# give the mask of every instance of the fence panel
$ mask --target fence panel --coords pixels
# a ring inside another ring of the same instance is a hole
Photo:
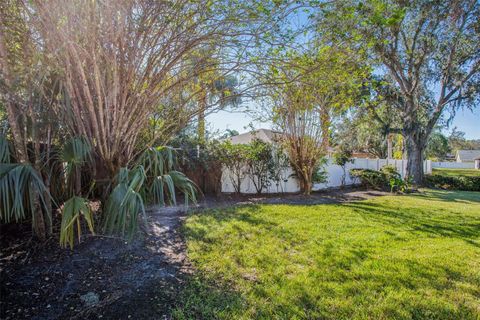
[[[432,169],[433,168],[437,168],[456,169],[474,169],[475,167],[473,162],[431,162]]]
[[[347,163],[345,170],[345,185],[352,185],[359,182],[350,177],[349,171],[354,168],[378,170],[387,165],[391,165],[397,168],[398,172],[404,177],[406,173],[407,160],[385,159],[373,159],[360,158],[354,159],[352,163]],[[327,181],[324,183],[315,183],[312,190],[317,190],[340,187],[342,184],[342,180],[344,173],[342,167],[333,163],[332,159],[328,159],[325,169],[327,173]],[[292,175],[293,171],[290,167],[282,176],[284,177],[283,181],[277,182],[272,180],[267,190],[263,190],[263,193],[290,193],[299,192],[300,189],[297,180]],[[231,182],[230,175],[227,169],[224,169],[222,176],[222,192],[227,193],[231,193],[235,192],[234,188]],[[250,179],[247,175],[242,181],[241,186],[241,193],[252,194],[256,193],[254,186]],[[424,172],[428,174],[432,172],[434,165],[429,159],[424,162]]]

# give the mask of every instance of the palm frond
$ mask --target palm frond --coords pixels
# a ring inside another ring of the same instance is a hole
[[[157,176],[169,171],[173,170],[175,162],[175,149],[171,147],[165,146],[158,147],[152,147],[147,149],[140,157],[137,163],[138,165],[142,165],[145,169],[146,172],[151,172],[152,175]]]
[[[67,141],[64,145],[62,150],[60,154],[60,160],[68,165],[66,171],[68,176],[72,171],[76,166],[82,166],[86,161],[91,160],[91,152],[92,148],[86,139],[82,137],[73,137]]]
[[[63,248],[69,245],[71,249],[73,249],[74,241],[75,227],[77,230],[78,241],[80,242],[80,237],[82,233],[81,218],[85,220],[88,228],[93,235],[94,233],[94,228],[93,217],[92,212],[89,206],[87,199],[80,197],[74,196],[65,202],[62,212],[62,218],[60,234],[60,244]]]
[[[168,147],[148,148],[140,157],[134,169],[122,168],[117,175],[114,182],[114,188],[107,201],[104,212],[104,224],[103,228],[106,233],[120,233],[123,235],[127,234],[131,237],[138,228],[139,215],[145,220],[146,218],[144,204],[145,199],[151,199],[154,203],[164,205],[167,198],[170,204],[176,204],[176,189],[185,194],[185,204],[188,206],[189,201],[196,202],[196,189],[195,184],[182,173],[178,171],[174,170],[175,160],[175,149]]]
[[[173,170],[174,171],[169,172],[169,174],[172,179],[173,185],[184,194],[185,200],[185,205],[188,206],[189,200],[196,204],[196,193],[197,189],[195,183],[186,176],[181,172]]]
[[[10,147],[8,141],[4,135],[0,135],[0,163],[10,163],[11,159],[10,154]]]
[[[182,173],[175,170],[175,149],[167,146],[162,147],[150,148],[143,153],[139,159],[138,164],[144,167],[147,179],[145,192],[150,199],[156,204],[165,205],[165,198],[167,198],[169,203],[176,205],[176,195],[175,190],[177,189],[185,195],[185,204],[188,205],[189,201],[196,202],[196,193],[197,189],[194,183]]]
[[[75,184],[79,179],[81,180],[80,168],[88,162],[92,160],[92,148],[88,141],[83,137],[74,137],[68,140],[67,140],[62,149],[59,153],[57,161],[62,165],[66,181],[67,190],[70,196],[74,194]]]
[[[17,222],[23,220],[35,210],[34,197],[36,194],[40,198],[40,202],[47,215],[47,219],[51,219],[51,213],[45,201],[46,189],[42,179],[34,168],[28,164],[10,164],[0,163],[0,197],[1,201],[0,210],[0,220],[7,223],[13,220]]]
[[[145,172],[142,166],[138,166],[131,170],[124,168],[121,169],[116,178],[116,185],[113,190],[108,199],[105,209],[104,231],[107,233],[120,233],[123,235],[133,236],[138,227],[138,219],[140,214],[146,222],[146,218],[143,198],[141,193],[145,179]]]

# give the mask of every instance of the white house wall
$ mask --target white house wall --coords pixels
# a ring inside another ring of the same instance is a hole
[[[395,166],[400,174],[405,177],[407,160],[381,159],[354,159],[354,162],[346,164],[346,185],[352,185],[358,183],[358,181],[351,178],[349,174],[350,169],[356,168],[378,170],[387,165]],[[293,172],[291,168],[288,168],[287,172],[282,173],[286,180],[277,185],[275,181],[270,181],[270,185],[267,190],[263,190],[263,193],[290,193],[299,192],[300,188],[297,179],[291,176]],[[312,190],[318,190],[330,188],[340,187],[343,173],[341,166],[335,165],[330,158],[325,168],[327,172],[328,178],[327,183],[315,183]],[[235,192],[229,176],[229,171],[225,168],[222,175],[222,192],[227,193],[231,193]],[[251,194],[256,193],[255,187],[247,175],[242,181],[241,188],[241,193]],[[432,173],[432,162],[428,160],[424,162],[424,169],[425,173]]]

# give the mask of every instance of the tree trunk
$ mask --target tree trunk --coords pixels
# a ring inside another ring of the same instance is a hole
[[[37,236],[41,241],[45,240],[46,236],[46,230],[45,221],[42,210],[40,202],[40,200],[38,192],[34,187],[32,192],[34,205],[32,215],[32,228],[35,236]]]
[[[303,179],[303,188],[302,193],[305,195],[310,195],[312,190],[312,185],[311,181],[307,179]]]
[[[22,163],[28,162],[28,157],[25,137],[20,125],[18,119],[23,116],[21,111],[13,101],[9,94],[5,94],[4,104],[6,108],[8,121],[13,137],[14,149],[16,153],[15,156],[17,162]],[[2,32],[2,28],[0,28],[0,71],[2,72],[4,85],[7,87],[7,91],[11,89],[11,82],[12,84],[10,69],[8,65],[8,61],[7,52],[4,35]],[[0,22],[2,22],[0,16]]]
[[[305,172],[298,172],[297,176],[298,176],[300,184],[300,191],[305,195],[310,195],[312,188],[311,175]]]
[[[197,131],[198,139],[199,144],[204,145],[206,140],[206,131],[205,116],[205,112],[207,105],[207,95],[205,91],[203,91],[200,98],[199,102],[199,106],[198,123]]]
[[[327,109],[325,108],[321,108],[320,111],[320,120],[322,132],[322,146],[324,151],[327,152],[330,145],[330,133],[329,131],[330,125],[331,119],[330,121],[330,116]]]
[[[422,185],[424,176],[423,163],[423,155],[424,143],[418,137],[418,133],[414,132],[405,135],[406,148],[407,152],[407,161],[406,176],[416,185]]]
[[[52,226],[53,212],[51,194],[51,182],[49,174],[43,175],[43,179],[45,187],[44,194],[46,210],[45,214],[47,235],[49,236],[53,233]],[[47,143],[45,153],[46,157],[45,162],[49,168],[51,164],[50,158],[51,152],[52,136],[52,132],[51,124],[48,124],[47,129]]]
[[[393,159],[393,145],[392,136],[393,135],[389,134],[387,136],[387,159]]]

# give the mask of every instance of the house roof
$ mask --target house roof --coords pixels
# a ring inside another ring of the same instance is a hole
[[[230,137],[231,142],[234,144],[247,144],[251,142],[256,138],[262,141],[269,143],[274,143],[278,141],[282,134],[281,132],[269,130],[270,129],[259,129],[254,131],[245,133]]]
[[[255,138],[267,143],[271,143],[273,144],[277,143],[281,140],[283,133],[278,131],[275,131],[267,129],[259,129],[257,130],[233,136],[229,138],[232,144],[247,144],[253,141]],[[327,151],[329,154],[334,152],[334,148],[330,147],[329,146]]]
[[[457,158],[458,158],[463,162],[472,162],[476,159],[480,158],[480,150],[458,150],[457,153]]]

